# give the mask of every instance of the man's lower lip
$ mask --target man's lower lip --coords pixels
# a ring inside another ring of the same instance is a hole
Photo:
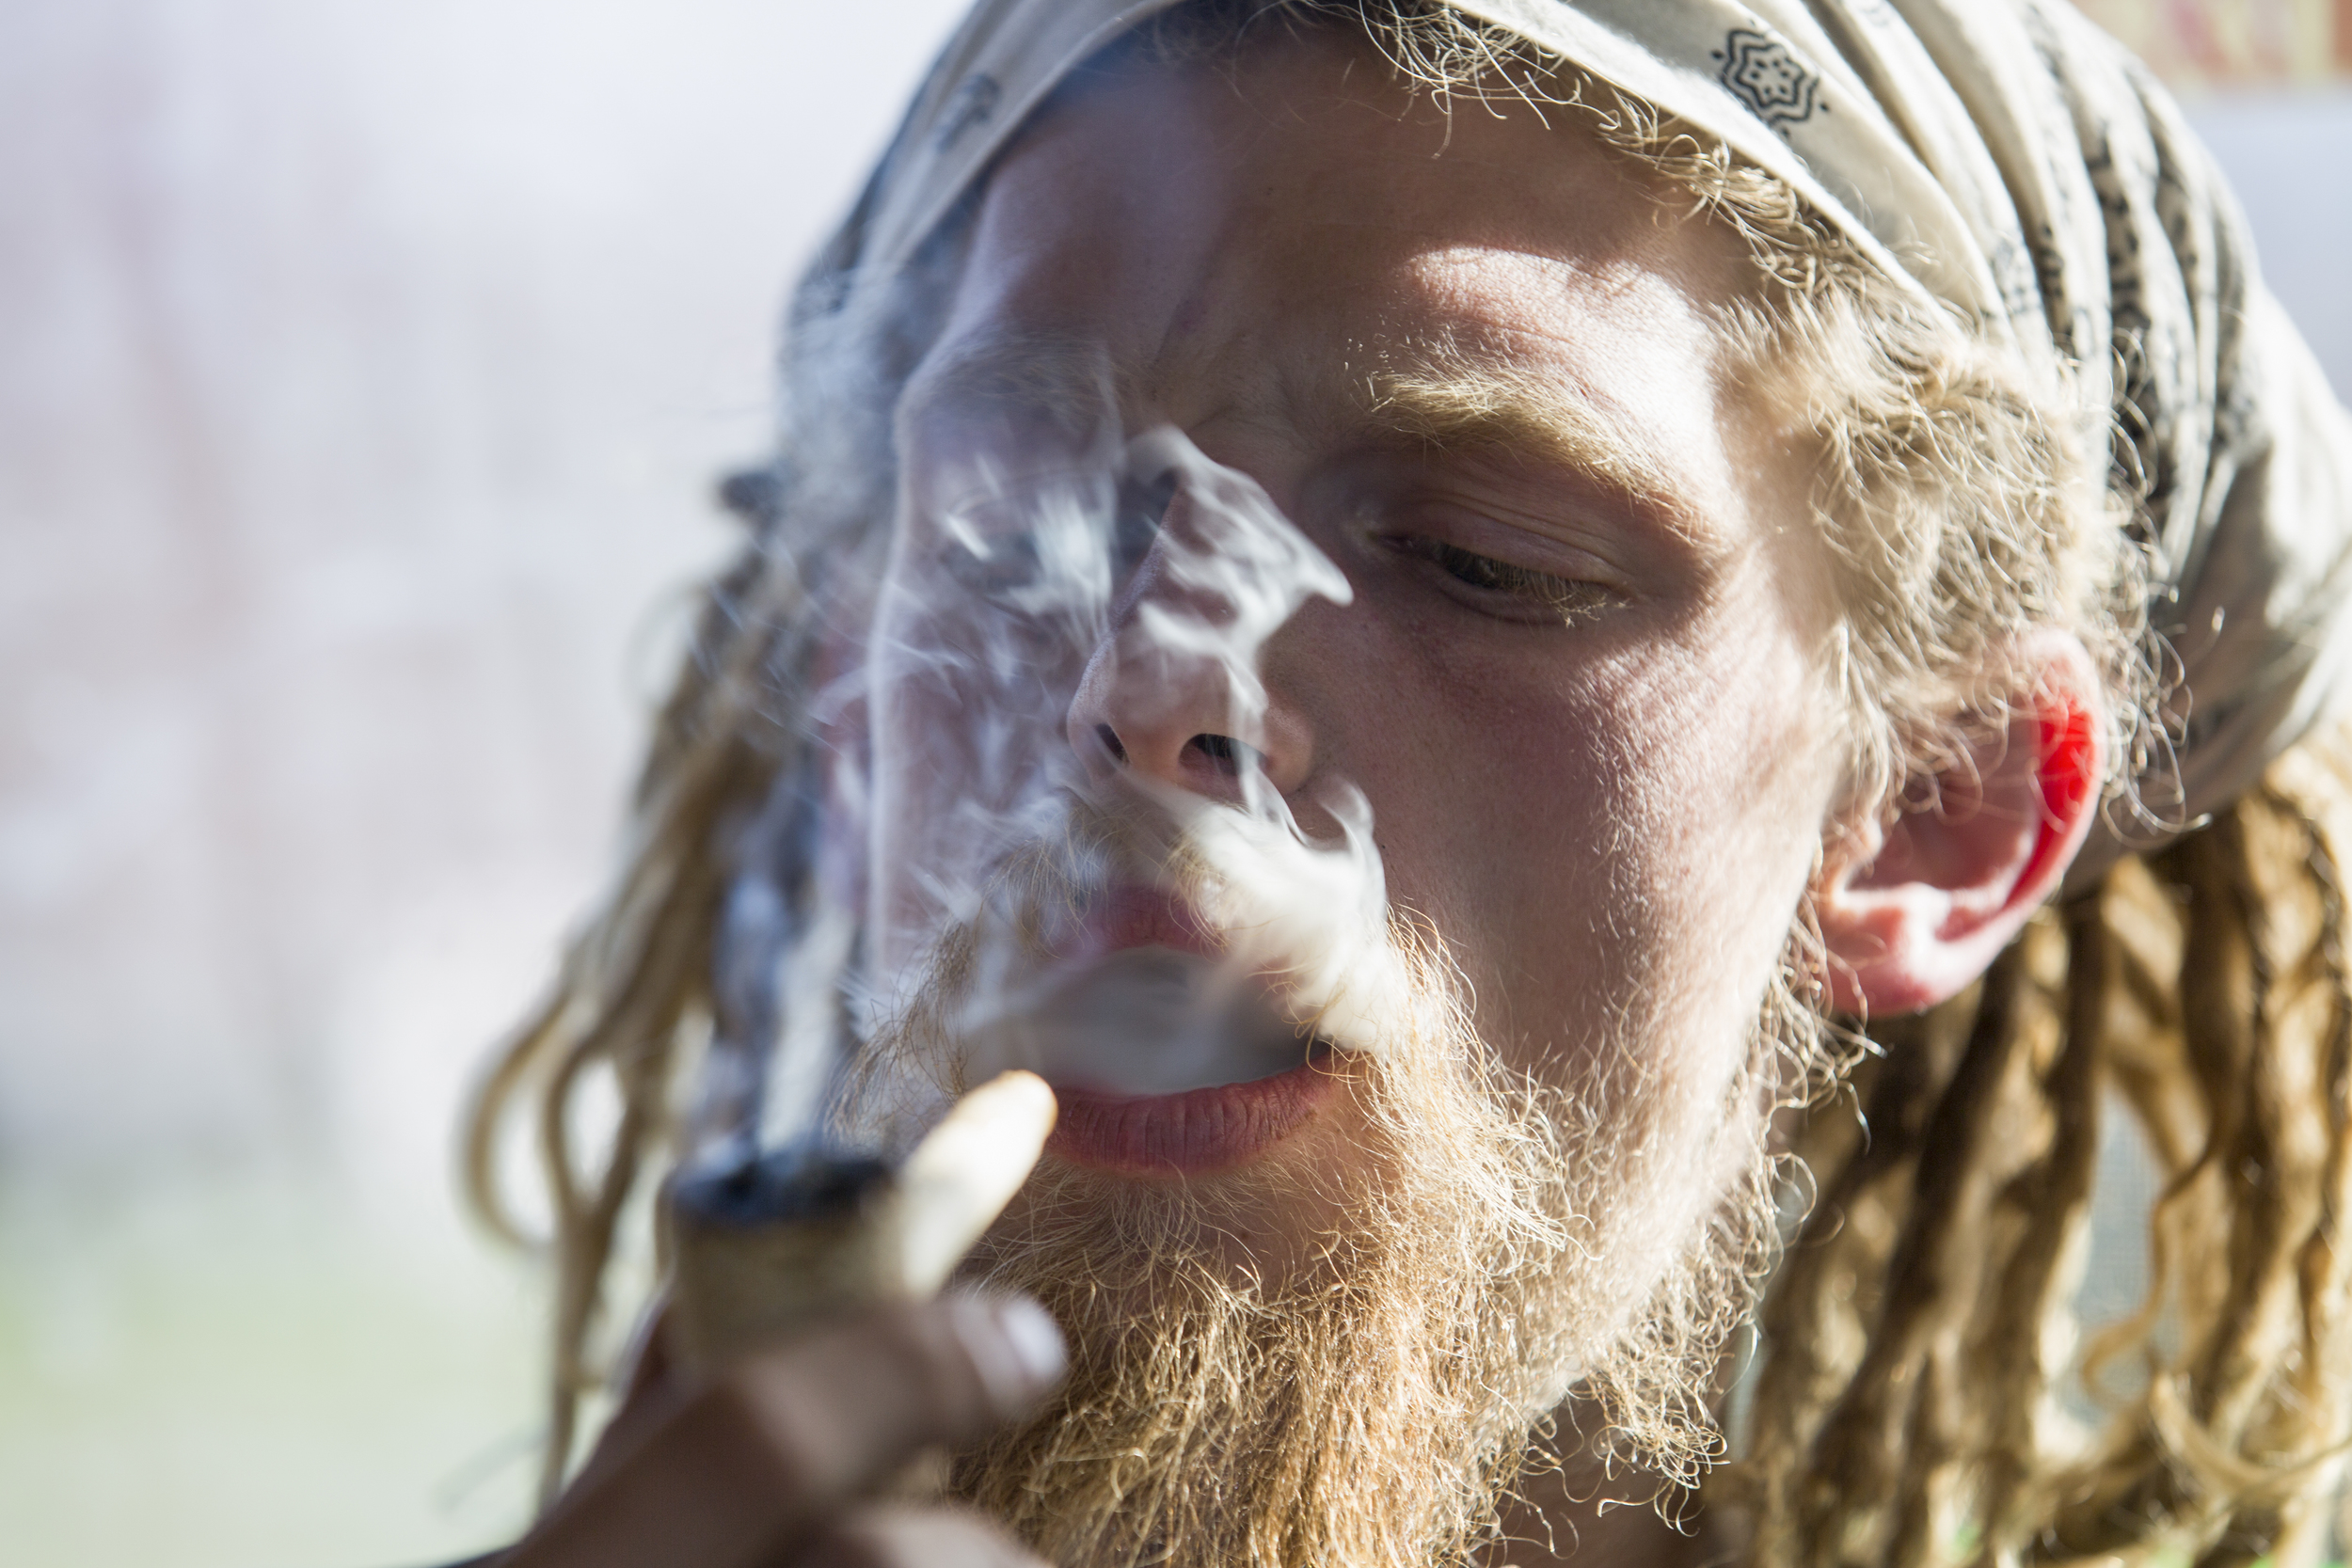
[[[1122,1174],[1174,1176],[1208,1174],[1244,1164],[1273,1148],[1309,1122],[1337,1085],[1322,1051],[1301,1066],[1265,1078],[1167,1096],[1127,1097],[1057,1085],[1060,1113],[1047,1148],[1073,1164]]]

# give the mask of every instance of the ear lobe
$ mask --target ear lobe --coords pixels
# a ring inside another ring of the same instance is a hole
[[[1946,1000],[1979,976],[2058,886],[2095,817],[2107,762],[2100,689],[2086,652],[2073,636],[2042,631],[2021,642],[2009,664],[2034,678],[2029,701],[2006,728],[1969,746],[1960,763],[1932,781],[1932,800],[1922,809],[1905,809],[1852,855],[1826,865],[1815,890],[1816,915],[1830,958],[1832,1003],[1845,1011],[1885,1014],[1915,1011]]]

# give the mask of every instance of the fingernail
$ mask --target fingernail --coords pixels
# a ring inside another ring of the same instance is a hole
[[[1007,1297],[993,1304],[997,1326],[1027,1380],[1041,1392],[1060,1381],[1067,1366],[1067,1355],[1061,1332],[1048,1313],[1035,1302],[1022,1297]]]

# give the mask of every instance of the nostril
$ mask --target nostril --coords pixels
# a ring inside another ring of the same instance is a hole
[[[1247,758],[1251,755],[1251,749],[1229,736],[1203,733],[1195,736],[1187,742],[1186,751],[1199,752],[1217,772],[1227,777],[1238,777]]]
[[[1126,748],[1113,728],[1104,722],[1095,725],[1095,736],[1109,756],[1117,763],[1123,765],[1128,759]]]

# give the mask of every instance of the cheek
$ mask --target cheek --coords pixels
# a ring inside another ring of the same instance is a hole
[[[1613,657],[1537,662],[1520,646],[1493,658],[1426,638],[1396,660],[1417,690],[1388,693],[1395,711],[1426,714],[1426,723],[1391,722],[1414,743],[1376,747],[1365,773],[1395,896],[1437,921],[1477,988],[1482,1026],[1506,1050],[1585,1060],[1629,1030],[1649,1070],[1684,1069],[1708,1081],[1735,1067],[1807,880],[1833,775],[1823,762],[1817,684],[1793,638],[1728,612]]]

